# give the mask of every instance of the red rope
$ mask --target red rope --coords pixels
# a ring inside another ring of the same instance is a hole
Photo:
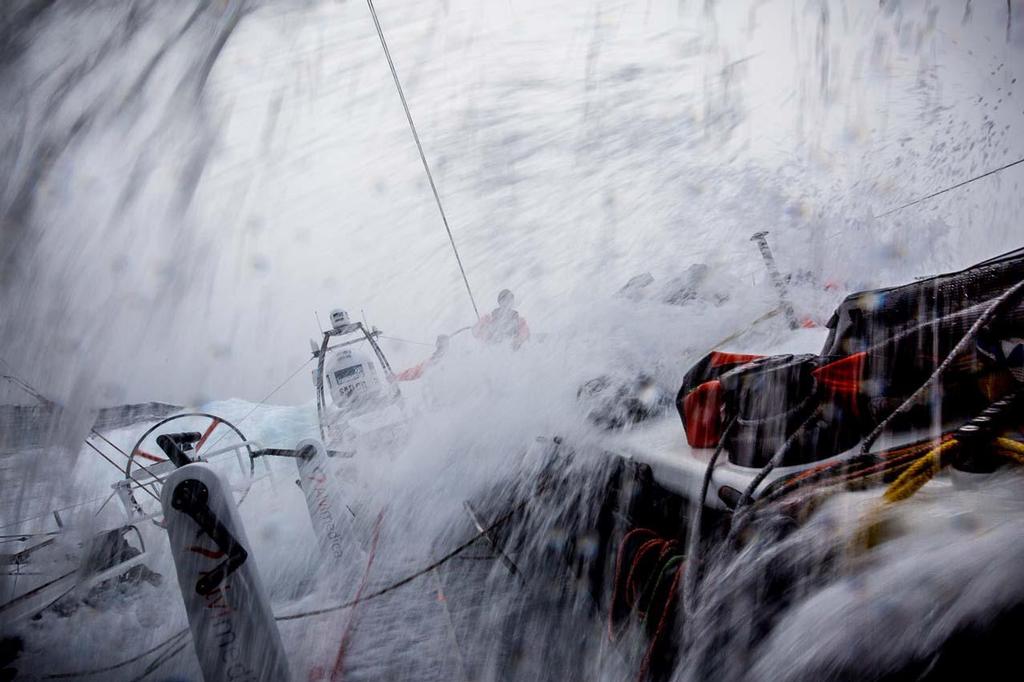
[[[640,563],[650,551],[656,548],[664,549],[667,541],[660,538],[656,538],[646,542],[637,550],[629,573],[626,580],[627,594],[627,598],[630,603],[635,603],[637,598],[636,589],[635,575]]]
[[[642,682],[646,679],[655,649],[668,623],[668,617],[671,612],[671,607],[674,602],[680,577],[685,567],[685,563],[681,563],[679,567],[677,568],[670,587],[669,592],[656,629],[642,661],[641,666],[638,672],[637,681]]]
[[[608,635],[609,641],[615,641],[616,637],[613,620],[615,609],[620,597],[620,591],[622,571],[626,550],[631,539],[636,535],[644,534],[652,537],[656,536],[654,532],[645,528],[635,528],[624,535],[617,554],[613,584],[613,591],[611,605],[609,609],[608,626]]]
[[[212,433],[221,422],[220,419],[215,418],[210,424],[194,447],[194,453],[198,454],[199,449],[203,446]]]
[[[827,482],[831,484],[856,481],[862,478],[866,478],[877,473],[883,473],[891,469],[895,469],[927,453],[928,448],[920,448],[922,449],[892,457],[878,464],[873,465],[864,469],[838,476],[833,480]]]
[[[640,608],[640,600],[647,589],[654,585],[660,572],[657,568],[662,567],[666,556],[677,546],[677,542],[673,540],[669,540],[664,542],[658,556],[652,573],[648,578],[644,587],[636,599],[639,614],[642,619],[646,619],[647,613],[644,609]],[[652,600],[654,595],[652,594]]]
[[[164,458],[162,458],[141,450],[136,450],[135,454],[142,457],[158,463],[161,462],[168,461]]]
[[[344,661],[349,641],[356,618],[356,605],[351,612],[340,642],[338,652],[330,678],[331,682],[335,682],[341,679],[344,665]],[[355,596],[354,601],[358,602],[362,595],[366,586],[370,570],[374,562],[380,532],[380,528],[384,515],[384,509],[379,514],[374,524],[372,541],[367,563],[360,585]]]
[[[853,481],[902,465],[905,461],[914,459],[928,451],[934,446],[934,442],[928,442],[923,444],[919,443],[878,453],[878,456],[882,461],[863,469],[851,472],[837,474],[823,481],[824,485]],[[830,462],[815,466],[807,470],[787,481],[777,494],[772,494],[773,498],[789,493],[802,481],[812,477],[831,468],[839,468],[844,462]],[[937,441],[941,444],[951,436],[945,435]]]
[[[668,540],[658,537],[653,531],[643,528],[635,528],[623,536],[616,559],[611,607],[609,610],[608,635],[610,641],[615,641],[617,637],[614,627],[615,608],[621,599],[631,610],[636,600],[636,584],[639,565],[654,549],[658,549],[657,566],[677,544],[674,540]],[[637,678],[637,682],[643,682],[647,677],[656,648],[666,630],[678,590],[678,586],[686,565],[683,561],[675,570],[657,625],[641,663]],[[623,570],[630,543],[636,536],[644,536],[648,537],[633,554],[630,568],[623,582]],[[653,602],[649,608],[655,608]],[[620,595],[620,590],[626,593]]]

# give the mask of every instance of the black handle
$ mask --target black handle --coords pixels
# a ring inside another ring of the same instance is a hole
[[[193,449],[194,444],[202,439],[202,434],[195,432],[183,432],[185,433],[167,434],[161,435],[156,439],[156,443],[172,462],[179,468],[193,462],[186,453]]]
[[[226,556],[225,560],[209,571],[202,573],[196,584],[196,593],[205,596],[215,591],[224,580],[247,560],[247,552],[215,515],[209,506],[209,491],[201,481],[194,479],[187,479],[175,486],[170,506],[193,519],[204,533],[212,539],[220,551]]]

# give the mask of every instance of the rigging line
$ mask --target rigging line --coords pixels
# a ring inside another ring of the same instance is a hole
[[[173,635],[147,650],[139,654],[112,664],[99,668],[80,671],[73,671],[43,675],[43,679],[57,679],[81,677],[99,674],[112,671],[134,663],[185,636],[190,634],[188,628],[184,628]]]
[[[690,526],[686,552],[687,568],[684,575],[683,594],[683,612],[687,618],[692,617],[696,610],[696,594],[698,573],[699,569],[701,542],[702,514],[717,461],[726,444],[727,438],[737,421],[735,415],[723,430],[717,446],[707,464],[702,481],[700,496]]]
[[[3,364],[8,370],[11,374],[15,374],[15,370],[14,369],[10,364],[5,361],[3,357],[0,357],[0,364]]]
[[[412,340],[392,336],[384,335],[380,337],[386,339],[414,345],[426,346],[431,347],[436,344]]]
[[[314,358],[309,358],[304,362],[285,379],[264,397],[247,413],[235,424],[240,424],[253,414],[257,409],[263,405],[306,367]]]
[[[50,531],[52,532],[34,533],[6,534],[0,534],[0,542],[15,542],[26,541],[34,537],[41,537],[59,535],[62,531]]]
[[[132,457],[102,434],[92,427],[91,433],[104,441],[125,457],[129,462],[133,462],[133,461]],[[135,465],[151,476],[156,481],[162,485],[163,479],[152,471],[144,464],[134,460]]]
[[[1,378],[10,380],[29,392],[35,398],[45,405],[58,405],[45,397],[27,382],[16,376],[5,376]],[[91,434],[96,436],[101,439],[130,461],[132,458],[122,449],[98,431],[94,427],[90,427]],[[143,464],[139,463],[138,466],[157,481],[162,483],[162,479],[151,471]],[[0,357],[0,362],[10,369],[10,365]],[[83,441],[88,444],[88,437]],[[96,447],[90,445],[96,451]]]
[[[12,366],[2,357],[0,357],[0,364],[6,366],[11,375],[5,375],[0,378],[7,380],[14,384],[32,396],[44,406],[51,406],[55,403],[44,396],[26,381],[19,377]]]
[[[110,464],[119,471],[122,469],[111,459],[94,445],[90,441],[86,440],[85,443]],[[128,474],[128,478],[143,490],[159,502],[160,501],[160,497],[132,476]]]
[[[879,219],[909,207],[923,202],[945,193],[959,188],[1022,163],[1024,163],[1024,158],[1022,158],[964,181],[915,200],[884,212],[873,217]]]
[[[111,441],[105,436],[97,431],[95,428],[91,428],[90,431],[91,433],[101,439],[113,448],[122,455],[127,458],[130,456],[122,449]]]
[[[32,597],[40,594],[48,588],[58,583],[75,574],[79,570],[76,568],[20,595],[1,605],[0,606],[0,614]],[[39,610],[44,610],[71,591],[69,590]],[[72,589],[76,586],[72,586]]]
[[[13,375],[4,375],[0,376],[0,379],[9,381],[22,390],[30,395],[38,401],[42,407],[52,406],[53,402],[43,396],[33,388],[26,382],[17,377]]]
[[[162,654],[153,660],[147,668],[138,676],[133,678],[132,682],[140,682],[145,679],[166,663],[171,660],[188,647],[190,641],[184,641],[175,648]]]
[[[438,568],[468,549],[468,548],[507,521],[516,513],[524,508],[532,498],[528,498],[513,507],[481,532],[473,536],[447,553],[443,557],[416,571],[370,594],[336,605],[298,613],[285,615],[275,615],[275,621],[284,621],[301,619],[342,610],[383,596]]]
[[[1024,280],[1021,280],[998,296],[981,314],[927,379],[902,403],[888,414],[861,442],[860,455],[868,454],[872,446],[894,419],[908,410],[928,391],[950,366],[976,338],[982,327],[1004,307],[1017,296],[1018,303],[1024,292]]]
[[[19,520],[0,526],[0,529],[4,529],[24,523],[35,520],[48,517],[54,512],[66,511],[104,500],[106,496],[104,495],[57,509],[48,511],[38,515]],[[59,534],[63,531],[57,531],[52,534]],[[42,533],[31,533],[34,534],[44,534]]]
[[[262,406],[272,397],[305,368],[314,358],[312,357],[305,361],[285,379],[266,395],[257,403],[240,419],[234,424],[237,426],[243,422]],[[207,449],[207,451],[212,450],[230,432],[223,432]]]
[[[417,148],[442,220],[475,314],[479,321],[480,315],[459,253],[423,148],[393,61],[372,0],[366,0],[392,75]]]

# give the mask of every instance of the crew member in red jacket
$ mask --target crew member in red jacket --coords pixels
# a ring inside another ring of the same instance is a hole
[[[515,300],[511,290],[505,289],[498,294],[498,307],[490,313],[483,316],[473,328],[472,332],[475,337],[489,344],[502,344],[511,340],[513,349],[517,349],[529,339],[530,334],[528,326],[525,320],[513,307]]]

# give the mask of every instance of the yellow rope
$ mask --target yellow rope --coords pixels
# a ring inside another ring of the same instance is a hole
[[[1024,455],[1019,454],[1011,451],[1003,450],[995,451],[1000,455],[1005,457],[1019,464],[1024,465]]]
[[[888,504],[904,500],[913,495],[939,472],[945,464],[943,455],[958,445],[956,439],[949,439],[930,449],[903,471],[897,479],[890,484],[883,494],[882,502],[869,510],[860,521],[859,527],[852,537],[851,551],[856,554],[880,544],[889,533],[884,511]]]
[[[943,456],[958,445],[956,439],[951,439],[932,449],[915,462],[894,481],[890,485],[883,494],[883,500],[887,503],[892,503],[904,500],[910,497],[939,473],[949,459]]]
[[[1024,456],[1024,443],[1004,437],[998,437],[995,442],[998,446],[1006,450],[1010,451],[1019,455]]]
[[[955,439],[951,439],[934,448],[914,463],[889,486],[883,494],[883,498],[886,503],[892,503],[904,500],[912,496],[941,470],[949,460],[945,455],[959,444]],[[999,454],[1008,458],[1024,466],[1024,443],[1000,436],[994,441],[1000,449]]]
[[[886,521],[882,514],[886,505],[908,499],[939,473],[950,460],[949,454],[960,444],[954,437],[933,448],[910,465],[884,492],[882,505],[876,506],[866,514],[854,536],[852,548],[855,553],[876,545],[884,541]],[[1024,443],[1010,439],[1002,437],[995,439],[996,453],[1024,466]]]

